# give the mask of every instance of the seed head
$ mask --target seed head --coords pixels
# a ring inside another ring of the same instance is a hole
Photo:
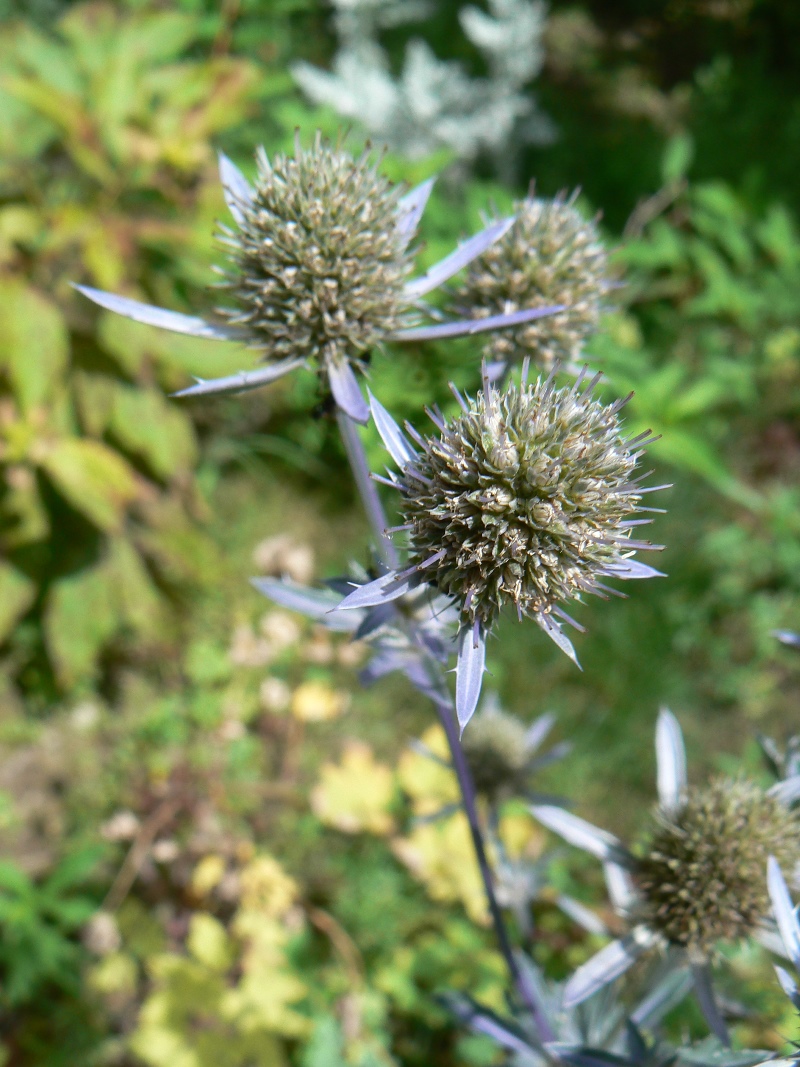
[[[608,269],[607,256],[595,224],[584,219],[573,204],[573,198],[558,197],[552,200],[528,198],[515,205],[516,221],[506,235],[470,265],[464,281],[456,291],[456,302],[476,318],[533,307],[557,304],[567,306],[565,312],[532,322],[522,327],[491,334],[484,350],[486,359],[510,362],[529,356],[537,366],[548,371],[556,363],[574,361],[579,357],[582,343],[597,328]]]
[[[484,795],[491,801],[497,801],[502,794],[511,795],[518,789],[524,787],[525,774],[530,760],[526,726],[518,719],[494,706],[489,706],[474,716],[462,737],[462,746],[478,793]]]
[[[622,435],[618,414],[621,402],[606,406],[592,397],[592,386],[581,393],[579,385],[560,389],[541,379],[532,385],[511,386],[502,393],[489,385],[449,423],[439,423],[440,435],[422,441],[423,451],[405,467],[399,484],[409,536],[412,563],[420,567],[420,576],[457,601],[463,624],[481,623],[488,630],[504,603],[513,603],[519,615],[546,616],[560,604],[596,590],[600,576],[608,575],[630,555],[628,518],[636,511],[641,491],[631,479],[638,458]]]
[[[659,810],[658,825],[644,857],[639,862],[637,880],[642,897],[645,921],[671,942],[687,948],[698,957],[708,956],[718,940],[734,940],[751,934],[758,921],[770,912],[765,874],[768,856],[773,855],[790,870],[800,859],[800,817],[753,782],[720,778],[703,789],[691,790],[684,805],[671,815]]]
[[[270,360],[315,357],[322,372],[326,363],[348,360],[362,366],[367,352],[403,323],[403,286],[412,265],[397,227],[398,190],[380,175],[367,152],[356,160],[341,149],[326,145],[318,134],[312,148],[304,151],[298,141],[294,158],[278,154],[271,163],[262,149],[257,156],[258,170],[252,203],[240,205],[242,219],[237,232],[226,231],[222,239],[233,267],[222,286],[233,298],[236,308],[219,310],[229,324],[245,328]]]

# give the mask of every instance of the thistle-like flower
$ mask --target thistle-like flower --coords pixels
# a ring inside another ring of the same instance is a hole
[[[222,227],[221,242],[231,262],[220,288],[232,298],[232,306],[221,308],[207,321],[83,286],[75,287],[102,307],[146,324],[204,338],[241,341],[259,352],[267,366],[208,381],[201,380],[176,396],[241,392],[268,384],[298,367],[315,367],[339,408],[356,421],[367,422],[369,413],[352,368],[363,370],[374,348],[387,341],[415,341],[450,337],[515,326],[564,309],[542,305],[481,319],[420,325],[421,298],[455,274],[506,232],[513,219],[494,221],[419,278],[409,279],[414,261],[409,249],[434,181],[428,180],[402,197],[378,171],[368,152],[355,159],[342,149],[328,146],[318,134],[310,150],[303,150],[298,139],[294,157],[278,155],[271,163],[262,147],[257,154],[257,176],[252,186],[228,158],[220,154],[220,174],[225,198],[237,228]]]
[[[506,364],[530,357],[536,365],[548,371],[557,363],[573,364],[579,359],[582,343],[596,330],[608,286],[608,257],[594,222],[585,220],[574,205],[574,196],[549,199],[530,197],[515,204],[515,222],[506,234],[470,264],[463,281],[455,289],[455,303],[465,314],[486,317],[523,308],[561,304],[568,309],[560,315],[492,336],[483,349],[486,360]]]
[[[589,593],[611,592],[601,578],[646,578],[660,573],[630,558],[636,550],[660,547],[631,537],[633,527],[652,520],[635,517],[643,495],[654,489],[642,487],[634,472],[648,433],[626,440],[617,415],[625,400],[605,405],[591,395],[600,376],[582,391],[582,374],[571,388],[555,388],[552,375],[529,386],[523,372],[522,384],[500,392],[485,380],[483,389],[470,404],[457,394],[463,411],[448,423],[436,412],[430,413],[439,434],[425,439],[408,426],[419,452],[376,400],[372,399],[373,418],[387,448],[401,471],[388,482],[400,490],[409,548],[409,566],[354,590],[339,607],[362,608],[388,602],[425,583],[451,598],[460,614],[456,706],[462,730],[476,708],[484,669],[486,636],[504,605],[513,605],[519,617],[530,616],[577,663],[574,648],[560,627],[564,621],[582,630],[561,605]]]
[[[555,806],[534,806],[531,811],[543,824],[567,840],[603,860],[609,892],[616,909],[631,926],[627,936],[608,945],[574,974],[566,989],[567,1001],[578,1003],[625,972],[646,951],[657,946],[668,947],[674,960],[684,955],[692,969],[696,997],[714,1034],[727,1042],[726,1027],[715,1001],[709,968],[717,943],[754,936],[772,947],[773,941],[762,926],[770,908],[764,871],[770,854],[793,866],[800,860],[800,816],[790,807],[800,796],[800,776],[793,776],[766,790],[751,781],[719,779],[700,789],[687,786],[685,753],[680,725],[670,711],[661,710],[656,731],[659,805],[649,843],[636,855],[612,835]]]

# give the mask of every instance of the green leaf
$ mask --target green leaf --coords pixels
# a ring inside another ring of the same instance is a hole
[[[0,561],[0,641],[5,640],[20,617],[24,614],[35,598],[36,594],[36,584],[11,565]]]
[[[112,413],[109,430],[124,448],[142,457],[156,475],[166,480],[178,473],[190,470],[196,461],[196,445],[192,426],[187,414],[174,403],[167,401],[158,391],[119,386],[114,392]]]
[[[63,317],[57,306],[37,291],[20,281],[4,279],[0,285],[0,364],[9,376],[12,387],[23,411],[28,411],[48,398],[67,366],[69,349],[67,332]]]
[[[692,137],[687,133],[681,133],[672,137],[667,144],[662,158],[661,169],[663,183],[668,184],[673,183],[686,176],[694,156],[694,143]]]
[[[126,509],[141,493],[139,482],[135,473],[123,458],[101,442],[75,438],[63,438],[41,459],[41,466],[58,489],[74,507],[102,529],[114,531],[120,528]]]
[[[52,589],[49,596],[44,621],[46,642],[58,677],[62,684],[69,686],[78,680],[92,675],[98,652],[117,629],[120,623],[118,596],[113,571],[106,566],[98,566],[61,580]]]

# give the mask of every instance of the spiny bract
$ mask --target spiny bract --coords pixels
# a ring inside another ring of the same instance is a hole
[[[516,221],[507,234],[470,265],[464,281],[455,291],[455,303],[476,318],[551,304],[565,305],[566,311],[519,328],[491,335],[483,351],[487,360],[510,362],[529,356],[538,367],[548,370],[558,361],[571,362],[579,358],[582,344],[597,328],[607,281],[608,260],[596,226],[583,218],[573,204],[573,199],[550,199],[527,198],[515,204]]]
[[[760,919],[769,914],[769,900],[765,875],[768,856],[773,855],[790,871],[800,859],[800,817],[753,782],[719,778],[702,789],[690,790],[685,803],[675,813],[658,812],[658,826],[643,858],[639,860],[637,882],[643,898],[643,919],[671,942],[686,947],[699,957],[709,955],[718,940],[734,940],[752,933]]]
[[[462,738],[462,745],[477,791],[495,801],[502,795],[511,795],[517,789],[525,787],[525,776],[531,755],[527,739],[527,728],[519,719],[496,708],[489,708],[478,713],[472,719]]]
[[[235,300],[236,308],[218,311],[229,324],[246,329],[271,362],[292,358],[316,358],[322,370],[327,362],[356,361],[405,322],[403,288],[413,264],[397,225],[397,208],[400,191],[379,174],[368,153],[355,160],[342,149],[330,147],[318,135],[311,149],[303,150],[298,141],[294,158],[278,154],[271,163],[262,149],[257,154],[258,171],[252,201],[238,206],[242,217],[237,232],[226,230],[222,239],[234,268],[221,285]]]
[[[513,603],[519,615],[546,617],[560,604],[602,587],[597,578],[610,575],[641,542],[628,543],[632,516],[643,491],[632,478],[638,454],[623,437],[618,415],[622,400],[606,406],[592,397],[592,387],[581,392],[578,384],[560,389],[541,379],[532,385],[511,386],[502,393],[490,386],[449,423],[440,422],[441,435],[421,442],[425,450],[405,467],[400,485],[412,559],[422,578],[456,599],[464,624],[480,623],[488,630],[504,603]]]

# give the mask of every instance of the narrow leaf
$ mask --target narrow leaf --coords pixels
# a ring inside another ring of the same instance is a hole
[[[415,459],[417,454],[394,419],[368,389],[370,408],[376,427],[387,450],[396,464],[402,469],[405,465]]]
[[[454,321],[428,326],[411,328],[398,331],[391,336],[393,340],[406,341],[440,340],[451,337],[470,336],[484,332],[517,326],[546,316],[564,311],[565,305],[555,305],[547,307],[526,309],[508,314],[495,315],[485,318]]]
[[[250,579],[254,588],[278,605],[297,612],[324,624],[328,629],[343,632],[354,632],[361,622],[361,616],[355,613],[340,615],[334,611],[342,599],[333,591],[310,589],[286,579],[264,578]]]
[[[224,153],[218,152],[220,178],[226,203],[234,219],[240,227],[246,218],[242,209],[252,205],[253,191],[244,176],[235,165]]]
[[[642,1000],[630,1016],[631,1022],[638,1026],[651,1026],[659,1021],[688,995],[692,988],[693,980],[690,968],[686,966],[679,966],[670,971],[664,979],[660,981],[648,996]]]
[[[416,571],[407,577],[401,578],[396,571],[392,571],[366,584],[358,586],[338,604],[337,610],[345,610],[357,608],[369,608],[388,603],[408,593],[419,581]]]
[[[537,623],[540,627],[554,642],[575,664],[581,670],[582,670],[572,643],[564,633],[560,625],[554,620],[550,614],[539,613],[535,618]]]
[[[539,716],[528,729],[525,736],[525,741],[526,749],[531,753],[535,752],[540,746],[552,728],[556,720],[555,713],[549,712]]]
[[[627,971],[645,951],[655,944],[657,936],[644,927],[635,927],[625,939],[615,941],[605,947],[574,973],[565,986],[563,1004],[567,1010],[581,1003]]]
[[[672,813],[678,810],[684,801],[687,785],[686,755],[681,729],[676,718],[668,708],[662,707],[659,713],[656,730],[657,788],[660,803],[665,812]]]
[[[504,235],[513,224],[514,217],[495,222],[470,238],[434,266],[423,276],[413,280],[405,286],[405,295],[413,299],[424,295],[436,288],[479,256]]]
[[[419,224],[436,179],[432,178],[423,182],[402,197],[398,203],[397,212],[397,229],[406,246],[413,236]]]
[[[626,580],[633,579],[643,579],[655,577],[665,577],[665,574],[650,566],[633,559],[624,559],[617,563],[613,563],[607,564],[605,573],[610,576]]]
[[[612,862],[628,869],[635,867],[635,860],[625,847],[614,835],[596,827],[585,820],[555,805],[532,805],[530,810],[534,817],[546,827],[560,836],[569,843],[594,855],[605,862]]]
[[[776,974],[780,984],[785,994],[794,1002],[798,995],[797,985],[791,975],[781,966],[775,965]]]
[[[327,365],[328,375],[331,391],[338,407],[354,421],[361,424],[366,424],[369,420],[370,411],[364,399],[352,368],[346,359],[339,362],[328,360]]]
[[[778,863],[774,856],[768,858],[767,879],[768,889],[778,927],[789,957],[796,967],[800,968],[800,923]]]
[[[482,627],[462,625],[458,637],[458,645],[456,675],[456,711],[461,733],[475,712],[480,695],[483,674],[485,669],[486,639]]]
[[[197,379],[196,384],[172,394],[174,398],[243,393],[270,384],[291,371],[305,365],[302,359],[290,359],[253,371],[240,371],[232,375],[215,379]]]
[[[800,797],[800,775],[795,774],[790,777],[776,783],[768,789],[768,795],[776,799],[782,804],[789,807],[795,803]]]
[[[609,934],[606,925],[597,914],[574,898],[561,894],[556,897],[556,904],[565,914],[585,930],[590,933],[598,935]]]
[[[149,305],[135,300],[98,290],[91,287],[76,284],[72,286],[95,303],[106,309],[141,323],[181,333],[203,338],[218,340],[241,340],[245,335],[243,331],[232,328],[213,325],[198,317],[190,316]]]
[[[692,972],[695,994],[698,1004],[711,1031],[726,1048],[730,1048],[730,1040],[727,1027],[719,1007],[714,992],[709,964],[692,965]]]
[[[617,863],[605,861],[604,866],[604,874],[609,897],[614,908],[620,915],[627,916],[631,911],[638,900],[634,883],[627,869]]]

